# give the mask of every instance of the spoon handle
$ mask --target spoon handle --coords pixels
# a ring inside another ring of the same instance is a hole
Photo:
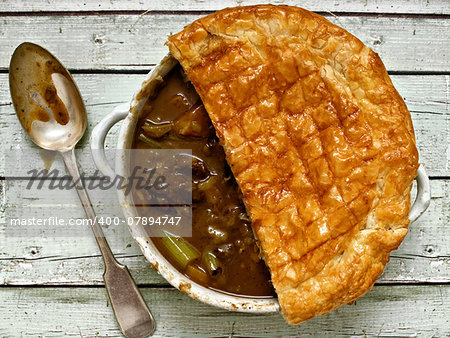
[[[88,195],[81,180],[76,160],[74,149],[61,152],[68,172],[72,177],[74,183],[79,197],[84,208],[86,215],[90,220],[90,224],[103,257],[105,265],[105,271],[103,276],[110,301],[117,321],[122,332],[125,336],[130,338],[145,337],[150,335],[154,332],[155,324],[153,317],[137,287],[127,267],[117,262],[107,242],[103,232],[96,220],[96,216]]]

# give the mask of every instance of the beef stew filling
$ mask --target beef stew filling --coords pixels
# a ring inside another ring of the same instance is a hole
[[[259,256],[259,250],[256,243],[249,218],[246,212],[238,186],[225,159],[224,151],[217,138],[211,121],[198,95],[192,85],[187,79],[181,67],[177,65],[165,78],[156,95],[149,98],[144,107],[138,123],[133,148],[138,149],[158,148],[179,149],[192,149],[192,237],[152,237],[152,240],[162,254],[181,272],[201,285],[224,292],[241,295],[274,297],[275,293],[271,284],[269,271]],[[141,196],[134,196],[136,204],[145,204]]]

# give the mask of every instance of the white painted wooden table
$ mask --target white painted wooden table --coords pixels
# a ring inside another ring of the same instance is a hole
[[[366,336],[450,336],[450,93],[450,2],[446,0],[367,0],[363,1],[341,0],[288,0],[283,3],[297,5],[318,12],[354,34],[381,56],[396,86],[411,111],[421,158],[431,176],[432,200],[430,208],[420,220],[411,225],[409,233],[399,249],[392,253],[390,263],[372,291],[352,305],[345,306],[332,313],[295,327],[286,325],[279,315],[247,315],[220,310],[194,301],[171,287],[149,267],[125,229],[105,231],[115,254],[129,266],[157,320],[156,336],[256,336],[307,335],[330,336],[343,335]],[[15,0],[0,0],[0,157],[11,148],[36,149],[22,132],[12,106],[8,86],[8,63],[14,48],[23,41],[31,41],[42,45],[57,55],[73,73],[85,100],[89,121],[88,131],[117,104],[128,101],[148,72],[168,50],[163,44],[168,34],[176,32],[196,18],[217,9],[234,5],[266,2],[230,0],[205,1],[197,0],[120,1],[112,0],[92,1],[45,0],[39,1]],[[8,237],[5,231],[5,200],[0,204],[0,336],[120,336],[102,284],[102,261],[93,238],[30,238]],[[111,214],[101,195],[91,196],[98,214]],[[0,185],[21,183],[10,179],[2,159],[0,163]],[[26,203],[47,204],[52,202],[38,194],[27,197]],[[89,155],[85,152],[79,160],[88,171],[93,168]],[[71,217],[84,217],[81,207],[68,210]],[[68,194],[66,204],[78,204],[75,194]],[[86,135],[79,148],[87,148]],[[24,205],[19,201],[14,208],[20,209]]]

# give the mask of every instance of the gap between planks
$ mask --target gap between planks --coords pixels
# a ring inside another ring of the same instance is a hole
[[[142,294],[150,306],[157,323],[156,337],[178,336],[191,336],[195,334],[202,336],[268,336],[305,335],[334,337],[338,335],[362,336],[447,336],[450,332],[447,310],[447,306],[450,299],[450,286],[377,286],[351,305],[345,305],[327,315],[315,318],[298,326],[287,325],[278,313],[262,315],[241,313],[222,310],[196,301],[173,289],[158,289],[142,288]],[[0,335],[9,336],[22,335],[45,336],[59,336],[63,333],[86,336],[121,336],[116,323],[105,291],[97,288],[4,288],[0,294],[0,323]]]
[[[115,10],[93,11],[72,11],[68,10],[60,11],[47,11],[30,11],[4,12],[0,11],[0,16],[24,16],[28,17],[47,16],[96,16],[119,15],[134,15],[138,16],[165,15],[203,15],[205,16],[213,13],[217,10]],[[326,18],[343,16],[354,17],[373,17],[396,18],[436,19],[446,20],[450,19],[450,14],[428,13],[406,13],[408,12],[394,13],[368,12],[356,12],[334,11],[311,11]]]
[[[157,64],[129,64],[126,66],[135,67],[140,67],[137,69],[95,69],[83,68],[79,69],[73,68],[68,68],[68,71],[73,74],[88,75],[135,75],[148,74]],[[387,72],[391,76],[446,76],[450,75],[450,71],[423,71],[419,70],[415,71],[394,71],[392,70]],[[9,74],[9,69],[5,68],[0,68],[0,74]],[[140,68],[144,68],[147,67],[146,69],[138,69]]]
[[[150,16],[120,15],[92,16],[70,16],[4,17],[2,26],[3,38],[0,44],[0,65],[4,70],[8,68],[11,55],[17,43],[17,36],[41,44],[54,53],[71,69],[95,69],[142,70],[142,64],[147,65],[158,63],[168,51],[164,45],[168,35],[180,30],[185,26],[201,16],[193,14],[185,15],[155,15]],[[380,55],[388,70],[413,73],[424,72],[450,72],[450,64],[447,56],[450,20],[413,18],[355,17],[342,15],[329,17],[330,21],[335,23],[354,34],[364,43]]]
[[[450,14],[450,6],[443,0],[431,0],[423,1],[399,0],[395,1],[385,0],[367,0],[363,1],[335,0],[304,0],[300,3],[296,0],[218,0],[214,1],[194,0],[186,0],[181,2],[176,0],[158,0],[124,1],[123,2],[108,0],[87,0],[76,2],[65,0],[58,0],[36,1],[32,2],[24,0],[2,1],[8,5],[4,7],[4,12],[64,12],[69,11],[96,12],[94,13],[117,11],[127,12],[134,11],[139,13],[143,11],[182,12],[190,12],[194,11],[209,12],[218,10],[227,7],[231,7],[239,5],[250,5],[268,3],[274,4],[299,5],[304,8],[313,11],[327,13],[331,11],[335,12],[352,13],[383,13],[398,14],[402,13],[425,14]]]

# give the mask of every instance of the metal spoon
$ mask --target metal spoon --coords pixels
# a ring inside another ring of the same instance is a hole
[[[150,336],[155,330],[155,322],[127,267],[117,262],[107,242],[100,226],[96,221],[95,213],[80,177],[74,151],[74,147],[84,134],[87,122],[85,107],[80,93],[71,75],[65,68],[51,53],[39,46],[31,43],[22,43],[15,51],[12,57],[9,70],[9,80],[12,99],[18,118],[34,143],[45,149],[57,151],[62,155],[68,172],[71,176],[76,186],[77,192],[88,217],[105,264],[105,271],[103,276],[110,301],[119,326],[124,335],[130,338]]]

